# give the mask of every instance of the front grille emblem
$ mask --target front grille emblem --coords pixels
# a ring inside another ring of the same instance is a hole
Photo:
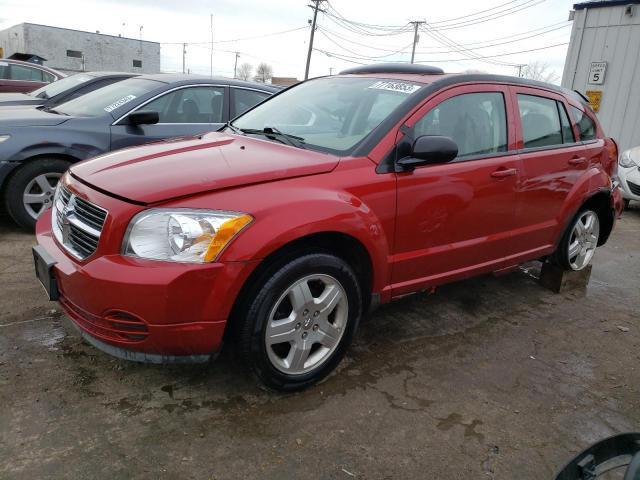
[[[69,216],[74,213],[75,205],[75,195],[71,195],[67,204],[64,206],[62,214],[62,221],[61,230],[63,243],[69,243],[70,239],[70,232],[71,228],[70,225]]]

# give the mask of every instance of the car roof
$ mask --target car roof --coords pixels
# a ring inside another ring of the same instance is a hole
[[[141,75],[138,78],[163,82],[169,84],[173,84],[177,86],[182,85],[203,83],[204,84],[209,84],[213,83],[218,84],[257,89],[269,92],[275,92],[280,91],[276,87],[268,84],[238,80],[222,77],[214,77],[202,75],[175,73],[162,73],[160,74],[153,74]]]
[[[31,62],[28,62],[17,60],[5,58],[0,58],[0,61],[18,65],[22,65],[32,67],[38,68],[53,73],[62,78],[65,74],[49,67]]]

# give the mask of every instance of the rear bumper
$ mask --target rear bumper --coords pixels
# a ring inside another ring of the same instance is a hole
[[[58,245],[52,235],[49,214],[39,220],[36,229],[37,242],[55,261],[53,272],[62,308],[87,340],[96,347],[112,355],[129,360],[158,363],[205,362],[221,348],[227,317],[239,290],[253,267],[252,263],[236,262],[197,265],[147,261],[116,255],[105,255],[80,263],[68,256]]]

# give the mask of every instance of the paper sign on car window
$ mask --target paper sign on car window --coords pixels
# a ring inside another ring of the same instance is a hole
[[[105,107],[104,109],[106,112],[110,112],[135,99],[137,97],[134,95],[127,95],[119,100]]]
[[[403,93],[410,94],[414,92],[421,87],[418,85],[403,82],[393,81],[378,81],[367,88],[372,89],[376,89],[393,91]]]

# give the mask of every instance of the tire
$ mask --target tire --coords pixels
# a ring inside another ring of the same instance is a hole
[[[362,314],[362,297],[358,280],[350,266],[338,257],[324,253],[306,253],[293,260],[283,260],[267,269],[245,297],[250,300],[246,308],[237,318],[238,324],[237,333],[238,351],[244,363],[263,385],[270,389],[289,392],[305,389],[326,377],[341,361],[352,340]]]
[[[628,210],[630,207],[630,199],[626,199],[622,200],[624,201],[624,210]]]
[[[600,223],[598,213],[589,209],[581,209],[572,220],[562,237],[555,253],[552,258],[555,263],[564,269],[570,271],[578,271],[584,269],[591,261],[597,247],[600,233]]]
[[[56,181],[69,169],[70,163],[64,160],[52,158],[54,159],[41,159],[30,161],[20,168],[8,179],[5,194],[5,206],[8,213],[17,224],[26,229],[33,230],[38,216],[45,212],[52,204]],[[29,200],[34,201],[29,204]]]

